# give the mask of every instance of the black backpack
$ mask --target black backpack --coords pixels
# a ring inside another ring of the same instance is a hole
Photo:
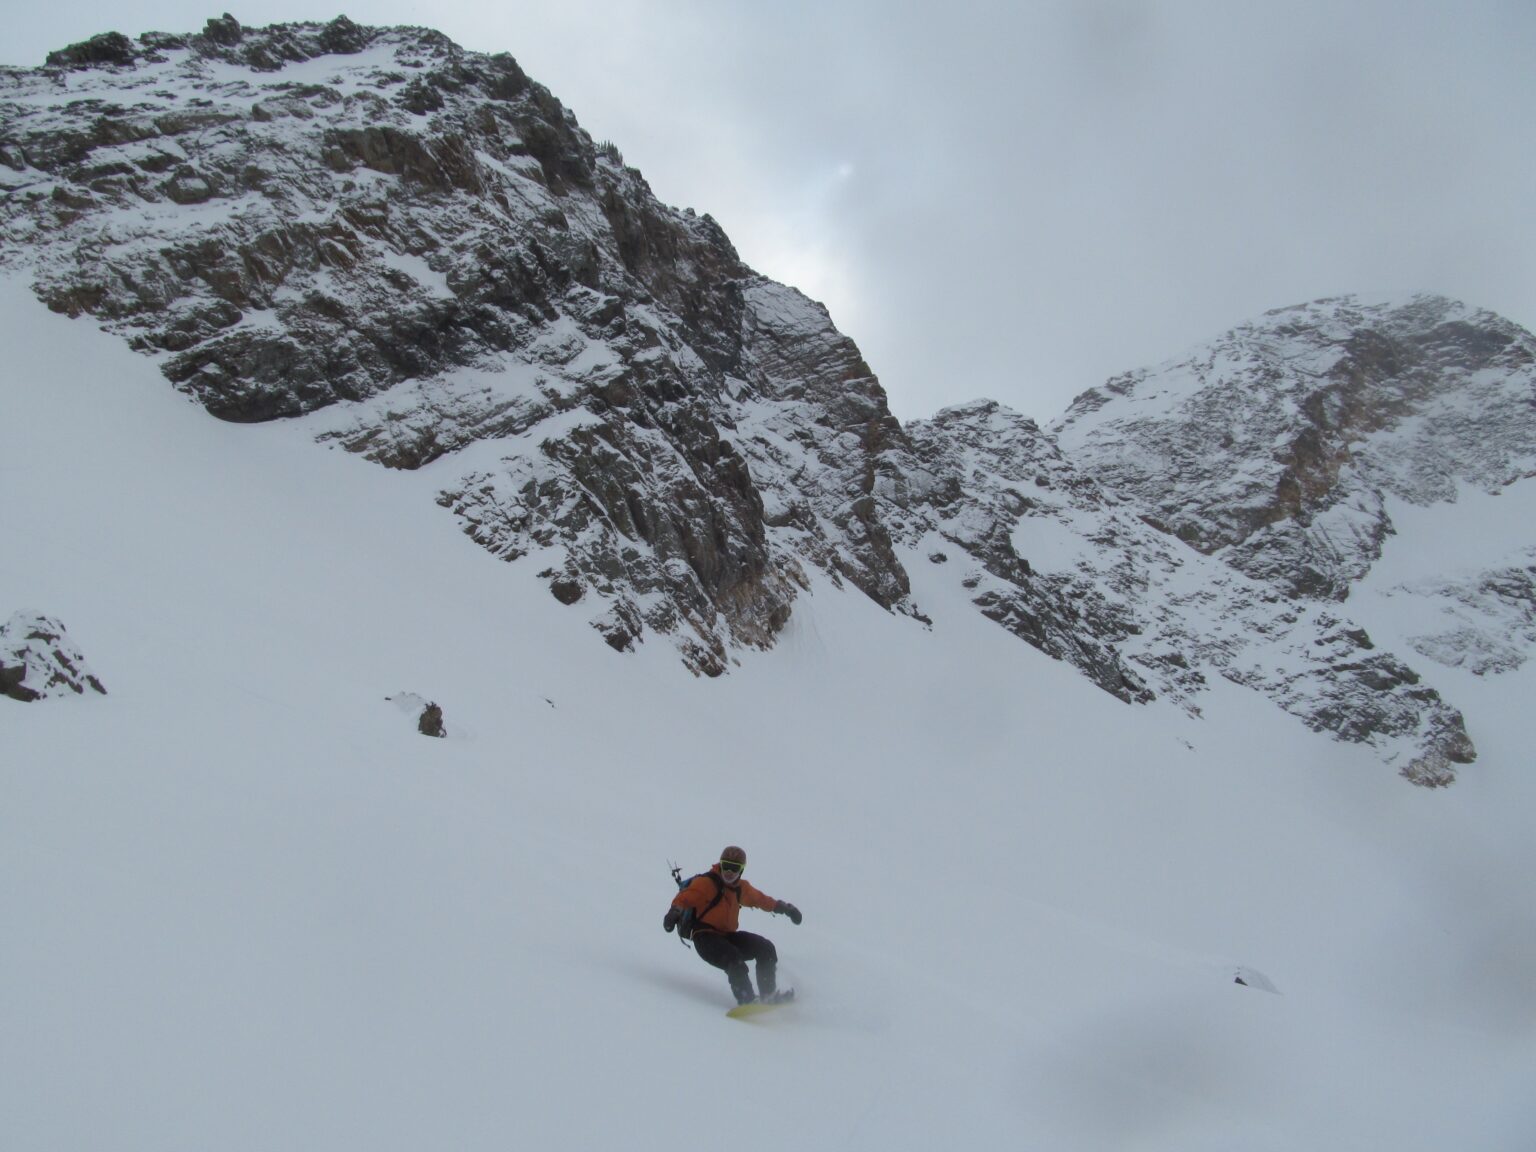
[[[696,874],[684,881],[677,873],[673,874],[680,891],[685,890],[696,880],[702,877],[712,880],[716,887],[716,894],[702,911],[695,913],[690,910],[685,911],[683,919],[678,928],[680,938],[685,940],[691,937],[693,926],[704,919],[723,899],[726,889],[723,879],[713,871]]]

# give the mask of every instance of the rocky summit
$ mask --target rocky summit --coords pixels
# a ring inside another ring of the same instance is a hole
[[[1120,376],[1080,396],[1053,430],[1076,459],[1117,490],[1134,497],[1152,522],[1189,544],[1295,596],[1341,601],[1378,558],[1393,527],[1384,502],[1392,497],[1417,505],[1455,500],[1459,484],[1496,492],[1536,471],[1536,337],[1495,315],[1432,295],[1395,301],[1342,298],[1277,310],[1218,339],[1187,358]]]
[[[347,20],[252,29],[225,15],[195,34],[102,35],[51,54],[41,69],[0,69],[0,270],[29,277],[47,307],[101,324],[156,360],[170,384],[225,421],[302,420],[314,438],[398,470],[431,467],[438,501],[484,549],[534,576],[617,651],[663,636],[696,673],[720,675],[747,649],[770,648],[815,576],[872,599],[901,627],[932,627],[912,594],[912,564],[934,565],[962,585],[979,613],[1133,706],[1165,698],[1195,714],[1213,676],[1254,688],[1313,728],[1365,743],[1417,783],[1447,784],[1475,752],[1461,715],[1409,662],[1377,647],[1341,604],[1391,529],[1385,499],[1446,500],[1460,482],[1496,486],[1532,472],[1532,337],[1498,318],[1430,297],[1392,306],[1333,301],[1273,314],[1177,364],[1127,375],[1083,396],[1052,430],[984,400],[902,427],[869,365],[820,304],[749,269],[711,217],[662,205],[614,144],[593,142],[559,101],[507,56],[469,53],[432,30],[363,28]],[[1474,591],[1517,615],[1529,609],[1529,565],[1516,562]],[[1491,669],[1524,657],[1519,643],[1471,657]]]
[[[247,30],[227,15],[196,35],[103,36],[51,55],[48,68],[0,74],[6,262],[30,267],[41,298],[54,310],[93,316],[160,360],[166,377],[221,419],[255,422],[328,410],[316,433],[392,468],[417,468],[480,441],[502,447],[444,487],[442,500],[482,545],[508,560],[536,553],[555,597],[599,606],[593,621],[611,645],[625,650],[648,631],[674,636],[691,668],[718,674],[735,646],[766,646],[788,617],[806,559],[836,573],[890,608],[910,612],[904,573],[874,515],[870,492],[888,442],[901,436],[873,374],[819,306],[747,269],[713,219],[662,206],[614,146],[594,144],[566,109],[509,57],[468,54],[434,31],[362,29],[348,21]],[[789,549],[769,539],[777,529],[797,542]]]

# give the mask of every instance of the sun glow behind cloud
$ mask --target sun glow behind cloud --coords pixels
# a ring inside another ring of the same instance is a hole
[[[845,160],[804,180],[794,207],[787,213],[771,210],[746,220],[736,242],[747,262],[769,277],[797,288],[806,295],[826,305],[840,327],[857,327],[858,306],[857,277],[834,210],[836,200],[848,194],[858,174],[853,163]]]

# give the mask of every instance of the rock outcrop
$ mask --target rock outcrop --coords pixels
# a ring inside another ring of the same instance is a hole
[[[51,697],[83,696],[90,692],[105,695],[107,690],[91,669],[80,649],[57,619],[33,612],[17,612],[0,629],[0,694],[20,702],[32,702]]]

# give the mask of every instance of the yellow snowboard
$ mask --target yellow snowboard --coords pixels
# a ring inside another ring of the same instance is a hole
[[[727,1015],[732,1018],[747,1019],[772,1011],[791,1001],[794,994],[792,989],[775,994],[772,998],[756,1000],[738,1005],[728,1010]]]

